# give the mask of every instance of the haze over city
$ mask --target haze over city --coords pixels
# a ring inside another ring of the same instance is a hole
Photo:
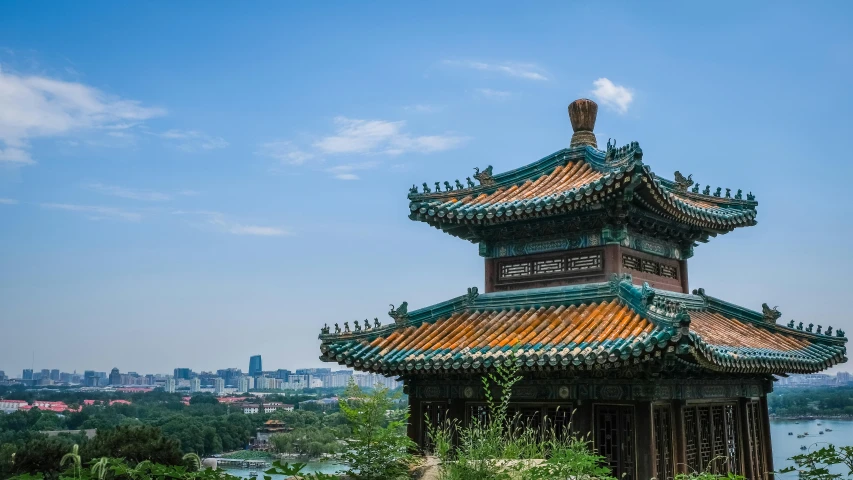
[[[620,12],[590,4],[415,5],[372,4],[346,5],[243,4],[210,9],[196,3],[161,4],[155,12],[143,4],[77,3],[36,4],[11,1],[0,7],[0,370],[17,377],[24,368],[165,373],[182,366],[198,371],[247,366],[249,355],[262,354],[267,368],[331,367],[318,360],[321,326],[377,317],[387,324],[389,303],[425,307],[483,286],[483,262],[475,246],[407,219],[409,186],[472,176],[474,167],[508,171],[568,146],[572,131],[565,108],[574,98],[590,97],[600,104],[596,134],[602,147],[608,138],[640,142],[647,162],[669,179],[676,169],[700,183],[756,194],[759,224],[700,244],[690,262],[690,287],[759,311],[763,302],[782,311],[781,323],[804,320],[853,331],[845,299],[852,262],[845,242],[851,231],[848,179],[853,170],[843,151],[851,129],[849,83],[853,67],[848,4],[833,11],[797,8],[795,3],[714,5],[622,5]]]

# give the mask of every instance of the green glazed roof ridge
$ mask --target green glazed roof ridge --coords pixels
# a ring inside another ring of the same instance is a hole
[[[843,345],[847,342],[847,338],[815,333],[788,327],[782,324],[769,322],[764,319],[764,315],[760,312],[728,302],[718,298],[706,295],[702,296],[706,300],[709,311],[733,318],[770,330],[788,334],[793,336],[823,343],[829,343],[835,345]],[[700,291],[705,292],[701,288]]]
[[[563,148],[529,164],[493,176],[494,183],[489,185],[479,185],[475,187],[460,190],[426,193],[412,193],[408,194],[408,199],[445,199],[464,194],[468,195],[484,193],[492,193],[502,187],[513,185],[520,181],[525,181],[549,174],[558,166],[563,165],[568,161],[582,159],[584,155],[578,155],[584,151],[578,148],[571,149]]]
[[[605,174],[617,172],[621,168],[629,164],[642,164],[641,157],[635,157],[636,153],[641,152],[638,145],[636,149],[628,149],[616,160],[609,165],[605,159],[605,153],[590,146],[569,148],[564,148],[528,164],[493,176],[494,183],[490,185],[481,185],[467,189],[427,193],[412,193],[408,194],[409,199],[427,200],[452,198],[461,194],[469,194],[492,193],[501,188],[519,184],[528,181],[534,181],[540,177],[552,173],[556,167],[563,166],[570,161],[584,161],[597,171]]]

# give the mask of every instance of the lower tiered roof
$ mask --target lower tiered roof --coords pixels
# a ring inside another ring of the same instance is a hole
[[[362,370],[392,375],[485,371],[513,355],[527,369],[573,369],[616,368],[672,354],[707,370],[775,374],[816,372],[846,360],[846,339],[841,331],[830,335],[777,325],[775,311],[755,312],[709,297],[699,290],[693,296],[634,285],[630,276],[620,276],[610,282],[591,284],[479,294],[472,288],[466,295],[406,314],[405,309],[392,310],[394,324],[367,328],[353,332],[331,333],[326,328],[321,335],[321,359]]]

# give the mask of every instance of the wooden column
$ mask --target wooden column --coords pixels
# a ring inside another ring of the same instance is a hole
[[[603,271],[606,279],[609,280],[613,273],[617,273],[615,274],[621,273],[623,269],[622,264],[621,246],[617,244],[604,245],[603,262]]]
[[[674,400],[672,403],[674,438],[674,457],[675,469],[677,473],[688,473],[687,467],[685,430],[683,413],[685,404],[685,400]]]
[[[774,478],[773,472],[774,468],[772,444],[770,433],[770,425],[768,404],[766,394],[760,397],[761,420],[762,432],[761,438],[764,450],[764,454],[767,476],[767,480],[773,480]]]
[[[656,465],[652,402],[637,402],[635,409],[636,441],[635,443],[637,479],[641,480],[657,478],[656,471]]]
[[[494,291],[494,286],[496,274],[495,269],[495,260],[492,258],[485,258],[484,261],[485,278],[484,283],[485,293],[489,293]]]
[[[423,422],[423,417],[422,419],[420,400],[413,397],[410,391],[409,396],[409,415],[407,427],[407,436],[420,447],[422,447],[421,442],[421,437],[420,433]]]
[[[687,264],[687,260],[680,260],[681,282],[683,293],[690,293],[689,286],[688,268]]]
[[[745,477],[750,478],[754,470],[752,463],[752,455],[750,449],[751,440],[749,433],[747,406],[749,399],[745,398],[739,398],[738,404],[739,434],[738,436],[740,449],[741,467],[741,472]]]

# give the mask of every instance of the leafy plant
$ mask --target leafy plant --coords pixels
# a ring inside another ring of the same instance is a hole
[[[400,393],[390,394],[387,388],[377,385],[372,392],[365,392],[351,380],[343,396],[339,401],[340,409],[352,429],[352,437],[346,450],[341,455],[350,467],[347,474],[356,479],[373,480],[390,480],[405,477],[414,459],[408,451],[415,448],[414,444],[406,435],[405,429],[409,412],[392,409],[400,397]]]
[[[189,464],[193,471],[197,471],[201,470],[201,464],[202,466],[201,458],[197,454],[193,453],[188,453],[183,456],[182,459],[185,463]]]
[[[270,469],[266,471],[265,480],[270,480],[270,475],[283,475],[285,478],[298,475],[305,480],[338,480],[339,476],[321,473],[319,472],[311,474],[302,474],[301,472],[306,464],[300,463],[288,464],[287,462],[283,463],[276,461]]]
[[[503,480],[514,479],[535,480],[596,478],[603,480],[614,480],[602,457],[592,452],[590,439],[572,434],[569,427],[559,431],[552,424],[549,428],[547,418],[541,431],[533,425],[525,425],[517,415],[510,415],[510,403],[513,386],[522,380],[513,350],[508,361],[498,365],[493,372],[482,379],[487,405],[485,418],[472,418],[469,426],[462,428],[457,420],[447,420],[434,426],[427,417],[427,427],[433,453],[441,460],[440,475],[443,480]]]
[[[74,478],[79,478],[81,469],[81,457],[79,454],[79,444],[73,444],[72,451],[66,454],[62,457],[60,463],[60,467],[65,466],[66,463],[70,463],[72,467],[74,474]]]
[[[838,447],[831,444],[813,451],[791,457],[790,460],[794,461],[797,466],[790,466],[783,469],[778,473],[786,473],[796,471],[799,473],[799,478],[805,480],[832,480],[846,477],[840,473],[833,473],[830,468],[837,465],[844,466],[848,471],[846,478],[853,476],[853,446],[846,446]]]

